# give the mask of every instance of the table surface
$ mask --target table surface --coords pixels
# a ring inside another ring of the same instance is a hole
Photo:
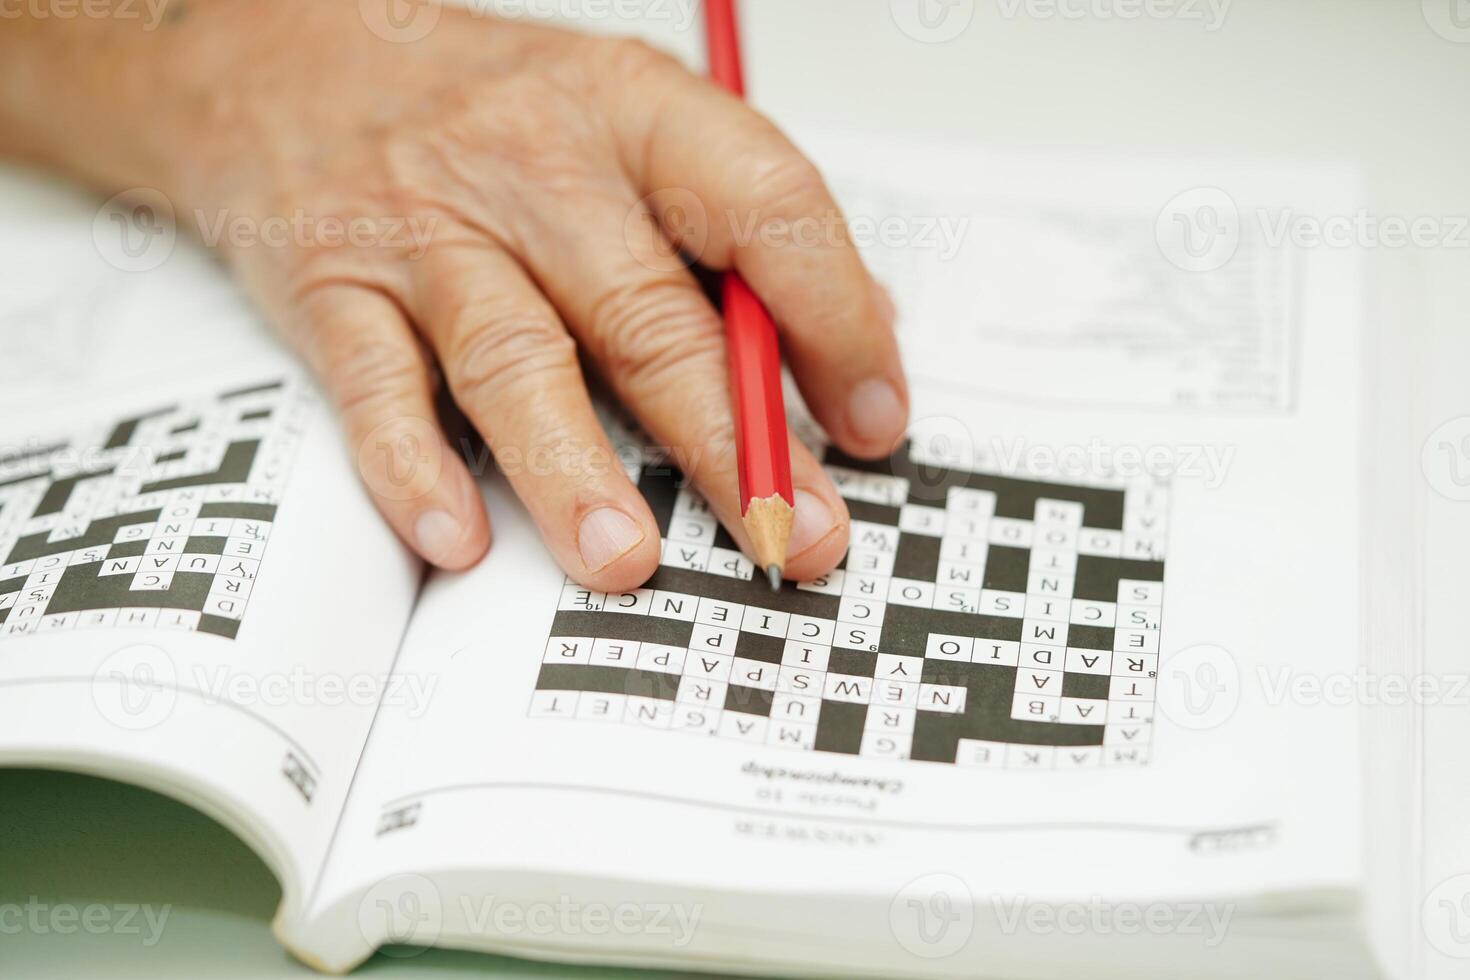
[[[1149,159],[1318,161],[1354,167],[1366,178],[1364,208],[1381,215],[1449,217],[1470,214],[1470,129],[1460,108],[1470,85],[1470,29],[1455,29],[1450,0],[1390,3],[1257,0],[1143,7],[1182,11],[1172,16],[1122,17],[1132,7],[1109,0],[921,0],[951,17],[931,29],[900,29],[917,0],[745,0],[751,99],[796,135],[834,132],[881,140],[933,140],[994,150]],[[0,902],[167,902],[172,916],[159,944],[145,949],[136,936],[6,935],[3,956],[7,976],[308,976],[279,949],[267,930],[279,889],[259,860],[219,826],[183,806],[128,786],[58,773],[0,770]],[[1470,387],[1457,382],[1470,353],[1470,249],[1444,247],[1368,254],[1368,273],[1387,282],[1369,318],[1370,329],[1412,331],[1431,349],[1413,411],[1415,465],[1423,438],[1441,422],[1470,414]],[[1455,545],[1470,533],[1470,506],[1426,492],[1421,497],[1426,538],[1421,629],[1431,656],[1450,657],[1470,630],[1470,605],[1457,601],[1465,580]],[[409,960],[380,956],[363,969],[367,976],[627,976],[619,971],[581,970],[432,950]],[[581,23],[587,29],[636,33],[697,62],[698,24],[686,18],[693,0],[662,0],[640,21],[609,18]],[[1429,715],[1425,735],[1428,777],[1470,738],[1470,716]],[[1451,806],[1420,827],[1442,868],[1470,869],[1470,843],[1452,829]],[[34,212],[36,196],[12,178],[0,190],[0,216]],[[567,12],[626,9],[626,5],[564,2],[520,5]],[[1386,323],[1401,309],[1413,322]]]

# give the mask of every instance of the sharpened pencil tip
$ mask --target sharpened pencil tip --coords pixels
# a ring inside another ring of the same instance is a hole
[[[773,564],[767,566],[766,571],[768,581],[772,591],[780,592],[782,581],[782,569],[778,566]]]

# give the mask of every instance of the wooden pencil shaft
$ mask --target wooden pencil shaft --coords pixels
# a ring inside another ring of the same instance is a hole
[[[743,518],[743,523],[750,538],[757,562],[763,570],[770,567],[784,568],[794,516],[794,508],[778,494],[751,500]]]

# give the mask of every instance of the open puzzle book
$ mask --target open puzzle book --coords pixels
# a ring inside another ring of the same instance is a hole
[[[495,546],[477,569],[427,578],[369,506],[330,413],[295,367],[228,298],[152,305],[140,368],[70,379],[71,390],[4,414],[0,463],[0,764],[63,767],[138,782],[200,807],[250,843],[282,881],[277,936],[297,956],[322,970],[347,971],[385,943],[433,944],[556,959],[783,974],[1027,977],[1215,976],[1257,966],[1274,976],[1369,975],[1351,935],[1366,881],[1358,717],[1352,705],[1297,696],[1297,679],[1352,676],[1360,656],[1358,455],[1359,319],[1351,259],[1264,246],[1246,219],[1233,260],[1209,275],[1176,267],[1156,238],[1157,188],[1115,183],[1108,194],[1003,171],[969,171],[936,201],[858,174],[836,182],[851,216],[907,215],[916,240],[930,226],[935,247],[866,248],[896,292],[915,397],[913,438],[893,459],[876,464],[824,457],[852,512],[851,552],[831,576],[772,594],[666,457],[611,420],[625,466],[650,500],[666,539],[660,570],[640,591],[596,594],[567,582],[482,454]],[[211,278],[195,261],[157,276]]]

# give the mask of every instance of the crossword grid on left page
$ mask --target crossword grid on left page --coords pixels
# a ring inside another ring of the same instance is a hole
[[[0,449],[0,641],[55,630],[133,626],[189,630],[234,639],[241,627],[300,437],[303,412],[310,397],[295,381],[273,380],[117,419],[64,440]]]

